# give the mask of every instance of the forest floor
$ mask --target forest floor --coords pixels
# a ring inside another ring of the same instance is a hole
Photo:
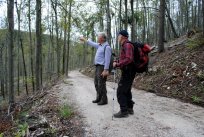
[[[2,105],[0,109],[1,109],[0,114],[0,137],[39,137],[82,137],[84,133],[83,124],[81,119],[81,115],[77,111],[72,108],[75,108],[66,102],[62,102],[62,98],[59,98],[59,93],[63,87],[60,86],[64,83],[64,86],[69,85],[69,83],[67,83],[62,80],[60,80],[50,89],[43,91],[38,92],[33,95],[29,97],[26,96],[22,97],[22,96],[17,99],[14,110],[12,111],[12,115],[8,115],[7,111],[8,107],[6,105]],[[68,96],[63,96],[66,98]]]
[[[134,115],[130,115],[126,118],[117,119],[112,117],[113,113],[119,112],[119,104],[117,103],[115,86],[117,85],[112,82],[107,82],[107,87],[108,105],[100,106],[91,102],[95,99],[96,93],[92,78],[86,76],[77,71],[73,71],[69,74],[69,78],[60,82],[49,90],[37,94],[25,100],[26,104],[23,105],[23,111],[13,116],[19,120],[14,120],[13,125],[9,125],[7,121],[1,121],[0,128],[6,128],[7,131],[4,132],[4,136],[9,137],[15,136],[16,137],[24,136],[33,137],[115,137],[113,136],[120,137],[204,137],[204,109],[201,107],[187,103],[184,103],[177,100],[159,96],[142,90],[132,89],[133,97],[133,101],[135,102],[134,109],[135,113]],[[70,111],[64,108],[71,108]],[[70,115],[66,115],[70,112]],[[68,116],[67,118],[63,116]]]

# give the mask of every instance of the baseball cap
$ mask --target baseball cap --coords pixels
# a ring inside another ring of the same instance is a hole
[[[122,30],[118,33],[125,37],[128,37],[129,36],[127,31],[126,30]]]

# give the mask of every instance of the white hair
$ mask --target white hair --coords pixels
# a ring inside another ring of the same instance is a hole
[[[97,33],[98,37],[99,35],[103,37],[105,41],[107,40],[107,36],[105,32],[99,32]]]

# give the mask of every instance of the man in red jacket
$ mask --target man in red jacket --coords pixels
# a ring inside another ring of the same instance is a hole
[[[118,60],[113,63],[113,67],[120,68],[122,73],[121,76],[118,86],[117,93],[117,98],[118,102],[120,105],[120,111],[114,115],[115,118],[119,118],[126,117],[130,114],[134,114],[133,107],[134,103],[132,100],[132,96],[131,89],[133,81],[135,77],[136,72],[134,62],[133,63],[134,57],[134,51],[133,46],[130,42],[129,44],[128,36],[128,32],[126,30],[122,30],[121,32],[120,30],[118,37],[118,41],[121,47],[119,60]]]

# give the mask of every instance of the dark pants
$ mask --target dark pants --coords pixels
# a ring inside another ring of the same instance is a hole
[[[104,77],[104,79],[101,75],[104,69],[104,66],[102,65],[96,65],[95,74],[95,76],[94,81],[97,94],[96,96],[96,100],[102,101],[103,102],[107,102],[107,96],[106,83],[107,77]]]
[[[117,94],[118,104],[119,102],[121,111],[127,111],[128,108],[133,108],[134,102],[132,100],[132,96],[131,89],[133,81],[135,77],[135,73],[136,74],[135,68],[133,64],[129,64],[131,65],[125,66],[122,70],[122,72],[120,80],[118,85]]]

